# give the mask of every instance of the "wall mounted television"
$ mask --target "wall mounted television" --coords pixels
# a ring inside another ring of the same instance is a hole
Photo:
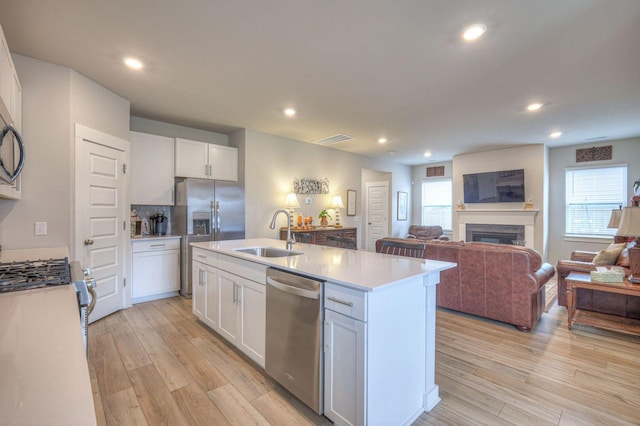
[[[524,169],[517,170],[513,170],[466,174],[463,175],[464,203],[488,203],[511,202],[525,202]]]

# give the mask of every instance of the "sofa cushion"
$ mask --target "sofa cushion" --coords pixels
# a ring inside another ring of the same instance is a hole
[[[599,265],[614,265],[623,249],[627,246],[625,243],[610,244],[606,250],[601,250],[596,256],[593,261],[594,264]]]

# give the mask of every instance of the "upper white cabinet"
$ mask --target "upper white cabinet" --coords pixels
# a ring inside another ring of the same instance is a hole
[[[19,132],[22,130],[21,125],[22,91],[19,79],[4,35],[0,26],[0,99],[4,105],[1,109],[6,109],[10,116],[10,120]],[[17,199],[21,199],[21,177],[19,177],[12,185],[3,181],[0,182],[0,198]],[[2,147],[10,149],[11,144],[6,140]],[[18,153],[16,149],[14,163],[18,162]]]
[[[131,131],[130,135],[131,143],[131,203],[143,205],[174,205],[174,139],[166,137]]]
[[[238,181],[238,152],[237,148],[218,145],[177,138],[175,140],[175,176],[180,177],[187,177],[233,181]]]

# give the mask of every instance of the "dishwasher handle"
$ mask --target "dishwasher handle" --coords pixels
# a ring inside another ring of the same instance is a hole
[[[267,277],[267,284],[279,290],[284,292],[302,297],[316,300],[320,298],[320,291],[313,291],[304,289],[286,284],[285,284],[270,277]]]

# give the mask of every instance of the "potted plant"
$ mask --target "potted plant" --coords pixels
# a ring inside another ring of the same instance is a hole
[[[321,219],[320,225],[323,226],[328,226],[328,221],[327,216],[330,220],[332,218],[326,209],[325,209],[321,211],[318,217]]]

